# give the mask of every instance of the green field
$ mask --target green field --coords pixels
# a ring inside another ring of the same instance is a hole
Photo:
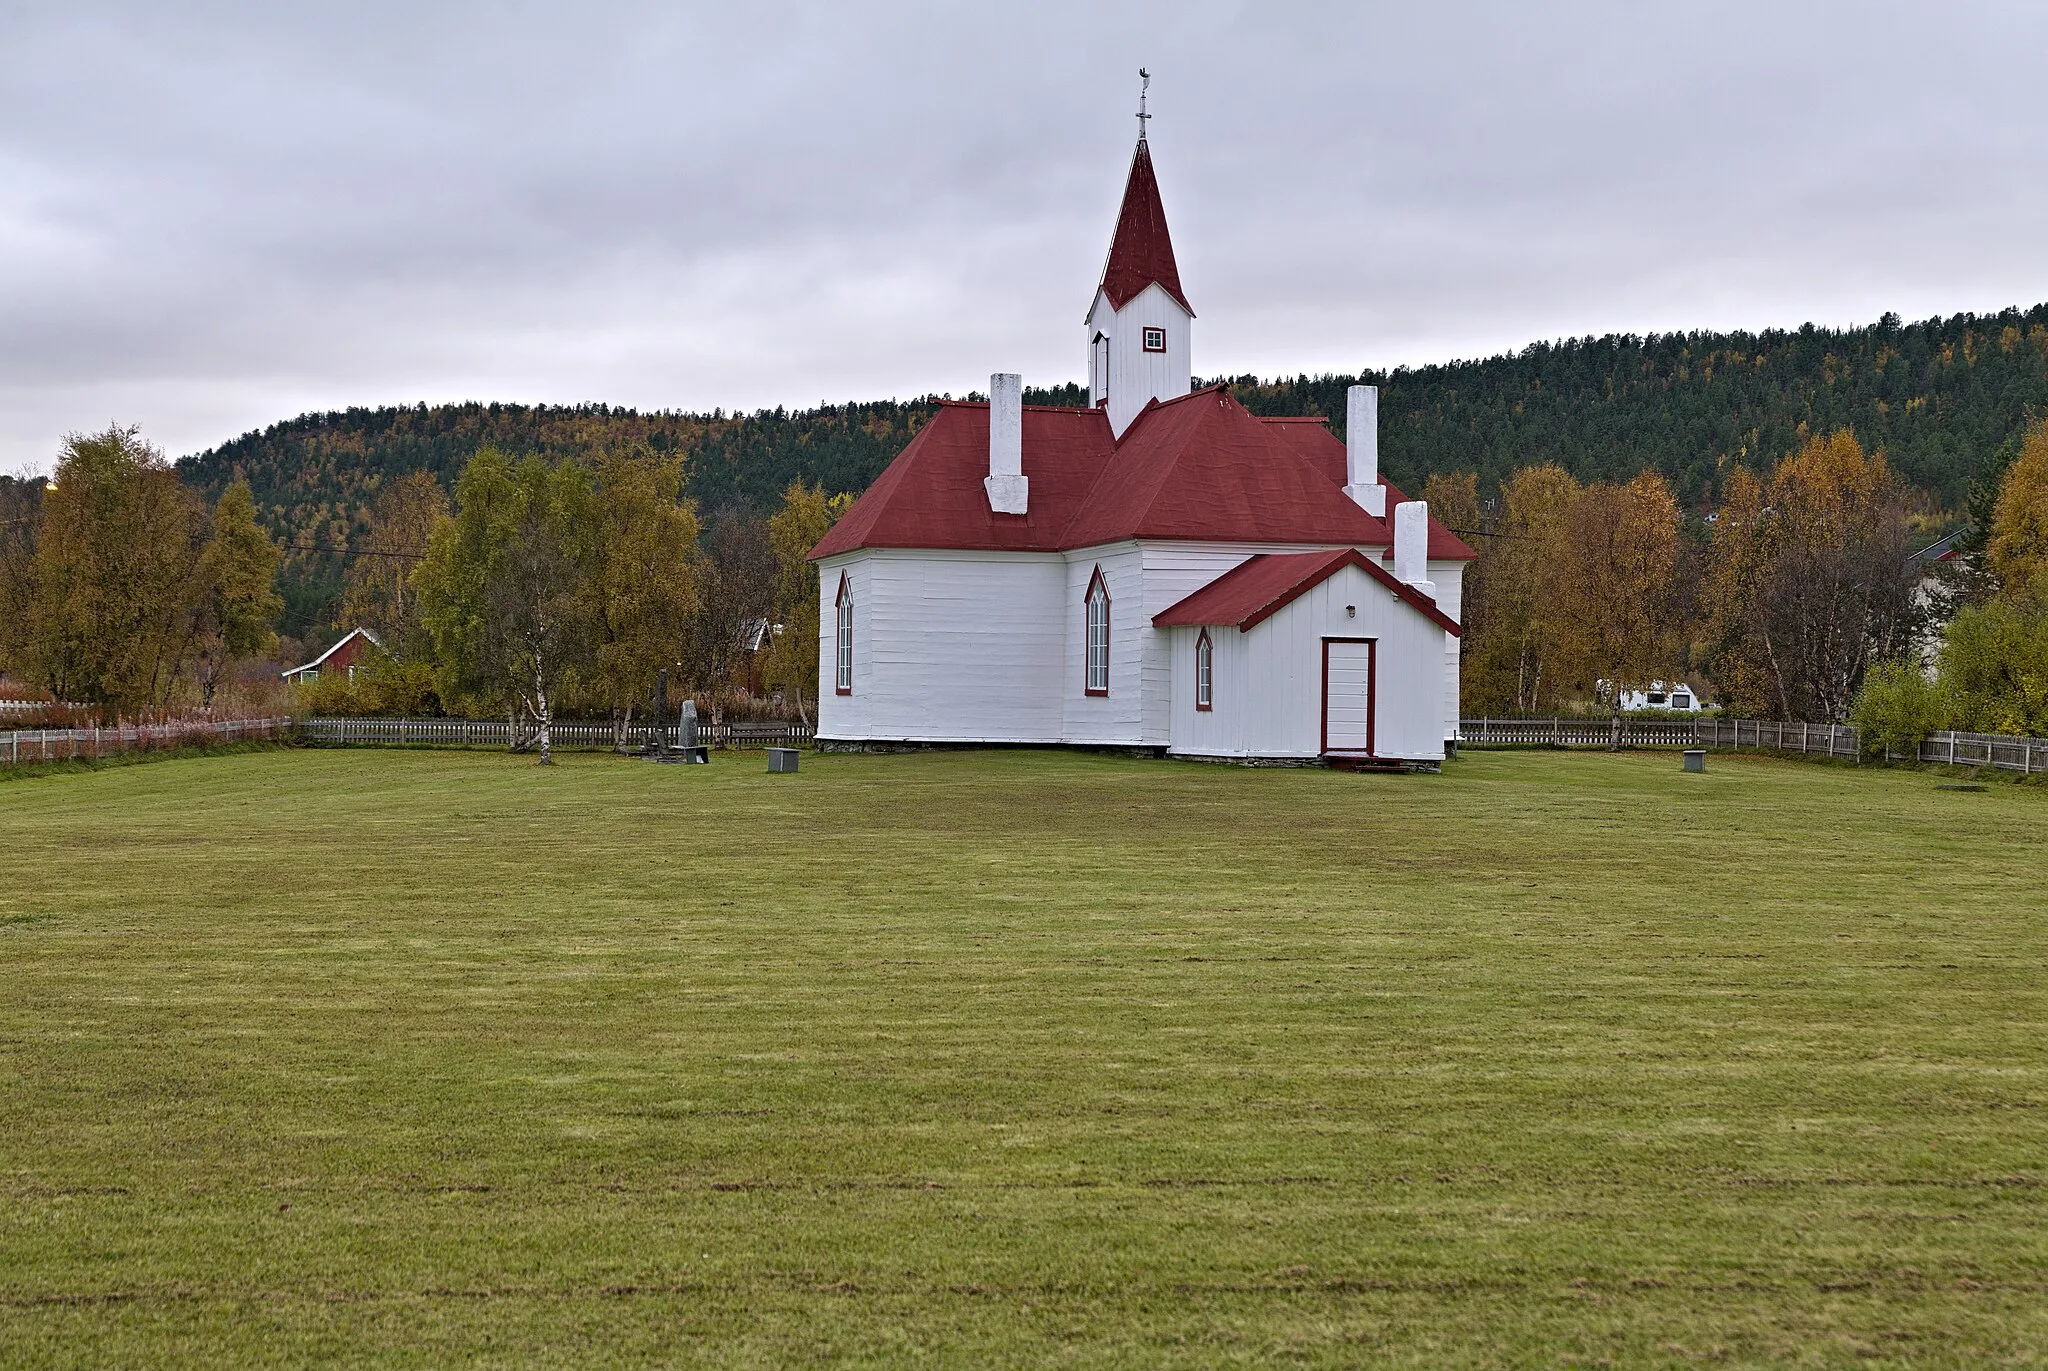
[[[799,776],[768,776],[758,753],[691,769],[576,756],[549,771],[501,754],[275,751],[0,783],[0,1365],[1030,1365],[1075,1366],[2042,1365],[2048,1334],[2048,789],[1938,790],[1933,775],[1716,756],[1707,776],[1683,776],[1672,754],[1478,753],[1429,778],[1264,771],[1033,752],[806,758]]]

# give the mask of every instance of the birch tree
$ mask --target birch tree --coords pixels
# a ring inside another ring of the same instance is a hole
[[[1779,463],[1762,482],[1741,472],[1731,475],[1716,525],[1702,593],[1715,678],[1730,708],[1788,719],[1831,721],[1845,718],[1870,664],[1906,653],[1915,643],[1922,616],[1913,599],[1918,569],[1911,563],[1901,490],[1881,454],[1867,453],[1846,429],[1811,441]]]
[[[532,456],[515,466],[501,452],[486,447],[470,459],[457,486],[456,513],[437,528],[427,558],[416,574],[423,625],[431,636],[445,700],[465,693],[487,697],[532,723],[541,763],[552,764],[551,730],[555,709],[564,689],[593,657],[589,585],[596,563],[592,490],[587,471],[571,460],[552,465]]]
[[[193,621],[196,669],[204,706],[211,707],[218,685],[234,660],[261,653],[276,642],[274,624],[283,604],[274,587],[281,555],[256,520],[253,496],[246,482],[236,481],[222,494],[213,514],[211,534],[199,562]]]
[[[1581,685],[1606,689],[1611,708],[1615,746],[1621,741],[1621,700],[1626,691],[1644,686],[1674,671],[1681,634],[1674,603],[1679,555],[1679,510],[1662,476],[1647,471],[1625,485],[1600,483],[1587,487],[1573,502],[1550,548],[1556,573],[1550,610],[1559,631],[1561,653]]]
[[[1474,569],[1466,596],[1470,646],[1465,680],[1471,700],[1485,712],[1499,708],[1530,714],[1550,702],[1570,684],[1559,658],[1558,626],[1555,620],[1556,547],[1567,515],[1580,494],[1580,484],[1560,466],[1548,464],[1518,470],[1503,486],[1491,537],[1479,539],[1481,560]]]
[[[589,583],[589,620],[596,633],[594,674],[612,710],[615,748],[624,749],[635,702],[650,697],[659,670],[679,664],[704,595],[695,505],[682,495],[683,471],[681,460],[639,449],[605,454],[598,459],[595,495],[595,569]]]

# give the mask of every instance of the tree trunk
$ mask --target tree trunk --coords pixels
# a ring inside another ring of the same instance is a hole
[[[534,678],[535,690],[535,710],[537,721],[541,766],[552,765],[551,746],[551,724],[550,707],[543,674],[537,665]]]

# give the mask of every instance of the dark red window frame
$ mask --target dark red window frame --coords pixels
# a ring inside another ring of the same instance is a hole
[[[1199,633],[1195,648],[1195,709],[1199,712],[1213,712],[1214,677],[1213,644],[1208,629],[1204,627]],[[1203,680],[1205,664],[1207,668],[1207,681]],[[1205,698],[1205,683],[1207,689]]]
[[[1377,639],[1372,637],[1339,637],[1322,638],[1320,749],[1325,756],[1329,753],[1328,722],[1329,649],[1332,642],[1363,643],[1368,645],[1368,678],[1366,758],[1376,758],[1376,726],[1378,683],[1377,666]]]
[[[1145,327],[1142,331],[1141,338],[1143,351],[1150,353],[1163,353],[1167,351],[1166,330],[1162,327]],[[1156,345],[1152,342],[1155,335],[1158,340]]]
[[[1109,693],[1112,610],[1112,601],[1103,572],[1098,564],[1094,569],[1084,597],[1084,634],[1083,677],[1084,695],[1092,697],[1106,697]],[[1099,689],[1090,684],[1093,677],[1094,653],[1093,601],[1099,586],[1102,598],[1102,631],[1101,676],[1103,683]]]
[[[841,608],[849,602],[851,590],[848,574],[843,571],[835,599],[834,688],[836,695],[850,695],[852,691],[852,615]]]

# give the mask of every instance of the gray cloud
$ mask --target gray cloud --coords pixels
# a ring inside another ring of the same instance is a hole
[[[1131,139],[1135,66],[1155,71],[1153,144],[1197,323],[1199,370],[1274,373],[1428,361],[1584,332],[1836,322],[1998,307],[2048,298],[2048,117],[2023,64],[2048,44],[2048,13],[2025,5],[1721,4],[1238,5],[1165,5],[293,5],[15,4],[0,15],[0,469],[47,464],[61,433],[121,420],[181,454],[312,407],[476,398],[726,409],[971,388],[999,367],[1051,382],[1080,376],[1080,319],[1105,247]]]

